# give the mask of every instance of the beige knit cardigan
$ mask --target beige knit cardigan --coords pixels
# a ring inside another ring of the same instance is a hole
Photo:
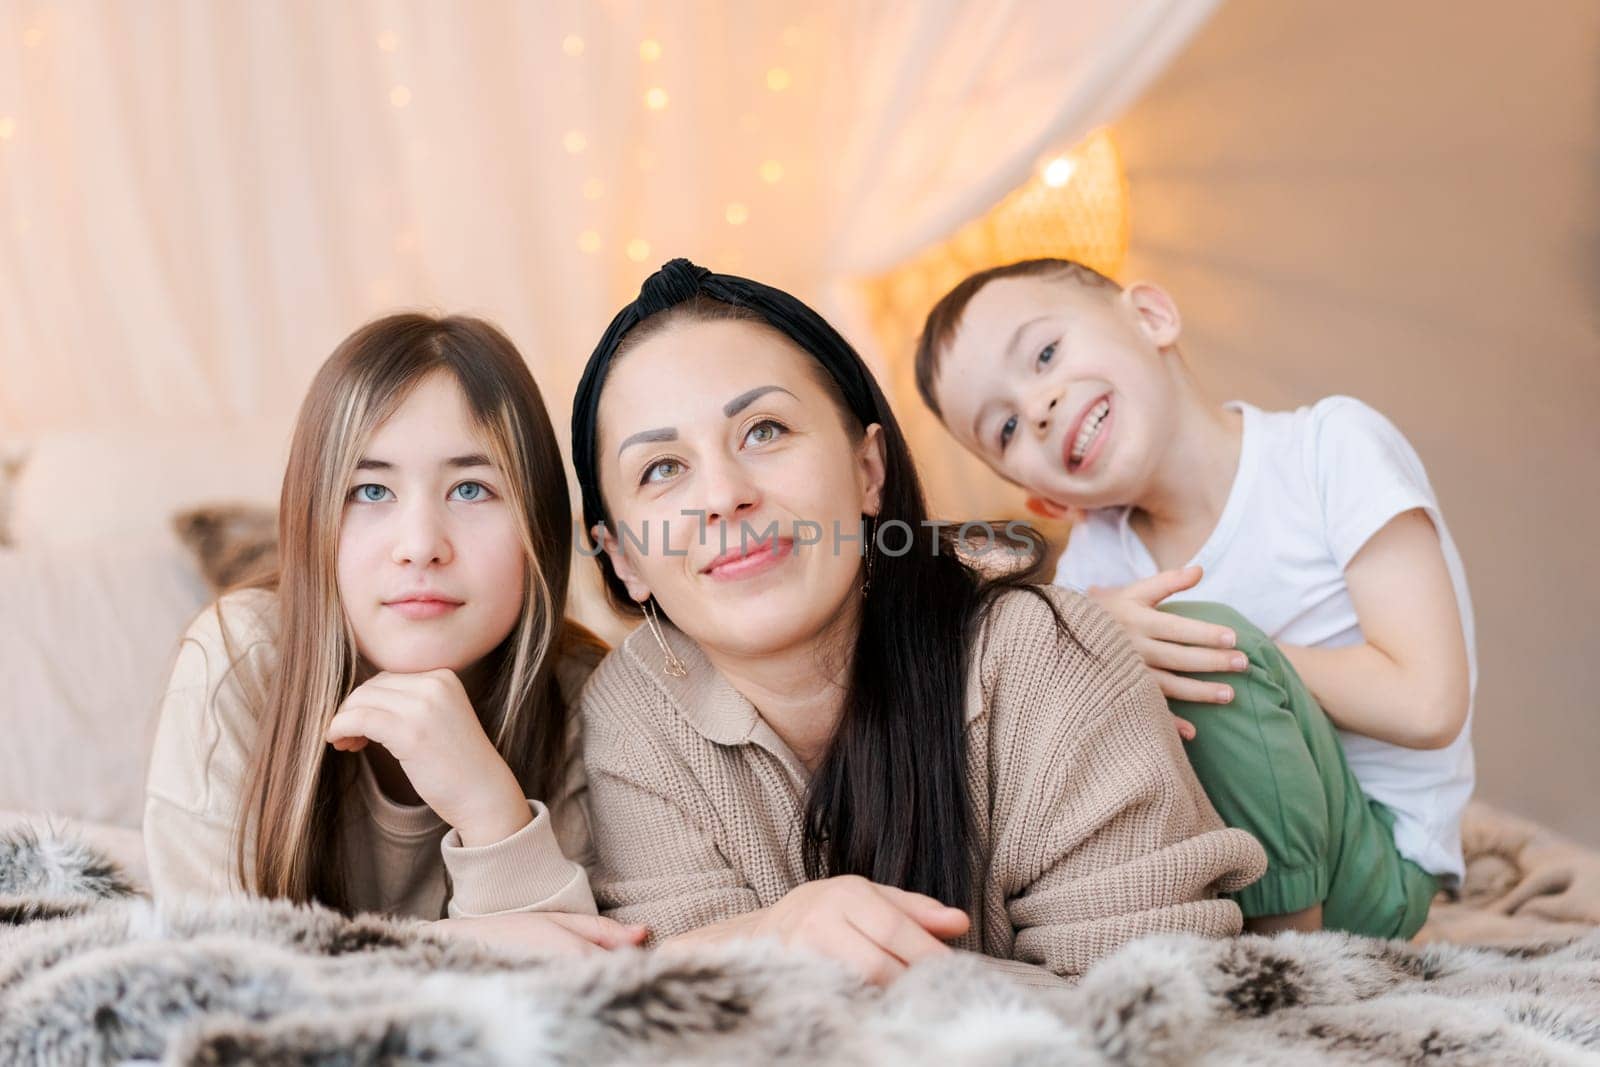
[[[1157,686],[1122,631],[1094,601],[1067,590],[1045,587],[1088,654],[1059,637],[1049,607],[1030,590],[1004,593],[982,621],[970,655],[966,695],[967,779],[977,838],[970,931],[952,945],[983,954],[1024,980],[1051,982],[1079,975],[1094,961],[1132,938],[1165,931],[1227,937],[1242,929],[1239,908],[1217,893],[1241,889],[1264,873],[1266,856],[1252,835],[1223,826],[1188,765]],[[808,772],[773,730],[681,631],[665,625],[666,641],[689,668],[685,678],[666,675],[661,651],[641,626],[596,669],[581,697],[596,860],[589,877],[602,913],[650,926],[653,941],[773,904],[804,880],[800,827]]]

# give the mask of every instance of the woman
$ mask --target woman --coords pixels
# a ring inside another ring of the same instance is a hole
[[[647,619],[594,673],[582,699],[597,856],[590,878],[603,912],[650,927],[653,943],[695,943],[768,935],[845,960],[877,983],[950,946],[982,952],[995,966],[1041,982],[1074,975],[1125,939],[1162,930],[1227,936],[1241,929],[1238,907],[1216,895],[1251,883],[1265,867],[1261,848],[1249,834],[1223,828],[1185,762],[1158,691],[1120,630],[1087,598],[1028,585],[1029,574],[985,578],[952,551],[953,538],[931,526],[905,440],[863,361],[816,313],[786,293],[673,260],[615,318],[589,363],[574,402],[573,458],[609,596]]]
[[[279,510],[281,575],[224,596],[196,620],[182,643],[164,702],[149,774],[143,829],[156,896],[233,892],[429,919],[541,912],[519,928],[526,944],[579,950],[637,940],[643,934],[597,918],[583,863],[590,851],[584,780],[572,705],[603,647],[564,615],[571,538],[568,497],[559,450],[537,387],[510,340],[480,319],[399,314],[365,325],[344,341],[318,372],[297,421]],[[482,921],[463,932],[493,935]]]

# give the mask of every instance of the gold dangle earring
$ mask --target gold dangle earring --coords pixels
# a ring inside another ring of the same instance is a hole
[[[870,531],[867,535],[865,575],[861,591],[861,597],[866,598],[870,588],[876,553],[876,545],[875,538],[877,522],[877,516],[871,516],[869,523]]]
[[[687,675],[686,666],[666,642],[654,605],[653,596],[649,598],[642,604],[648,626],[663,654],[665,661],[665,670],[668,675],[681,678]]]

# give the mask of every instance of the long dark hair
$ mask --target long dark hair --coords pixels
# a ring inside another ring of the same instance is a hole
[[[637,300],[620,311],[588,362],[576,396],[573,415],[573,458],[582,490],[586,529],[609,520],[599,489],[597,411],[602,388],[612,362],[644,337],[676,319],[749,319],[767,323],[812,356],[826,374],[852,434],[861,434],[872,422],[881,425],[886,466],[877,529],[903,524],[917,539],[910,551],[899,552],[904,535],[883,536],[861,612],[840,723],[806,791],[802,851],[807,878],[854,874],[967,908],[973,899],[976,838],[967,781],[965,699],[969,651],[977,625],[994,596],[1011,588],[1033,588],[1042,564],[1037,536],[1025,528],[1008,527],[1025,544],[1028,565],[986,576],[960,557],[950,526],[933,527],[908,444],[879,387],[859,355],[819,314],[789,294],[744,278],[715,274],[679,258],[647,279]],[[610,598],[625,610],[638,611],[604,552],[596,554]]]

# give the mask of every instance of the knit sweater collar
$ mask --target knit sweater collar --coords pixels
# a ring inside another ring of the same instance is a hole
[[[799,760],[755,708],[711,663],[697,643],[668,621],[660,621],[663,638],[687,670],[682,678],[666,672],[664,654],[646,625],[640,625],[625,638],[620,649],[632,665],[668,698],[684,720],[708,741],[729,747],[754,742],[774,752],[799,771],[800,778],[809,777]],[[965,721],[969,724],[984,712],[981,678],[976,670],[969,673],[966,696]]]
[[[685,676],[678,677],[667,673],[664,654],[646,625],[639,626],[623,641],[622,650],[635,667],[666,695],[685,720],[709,741],[723,745],[738,745],[751,741],[762,728],[771,733],[756,709],[710,662],[697,643],[669,622],[663,621],[661,627],[664,640],[686,667]]]

